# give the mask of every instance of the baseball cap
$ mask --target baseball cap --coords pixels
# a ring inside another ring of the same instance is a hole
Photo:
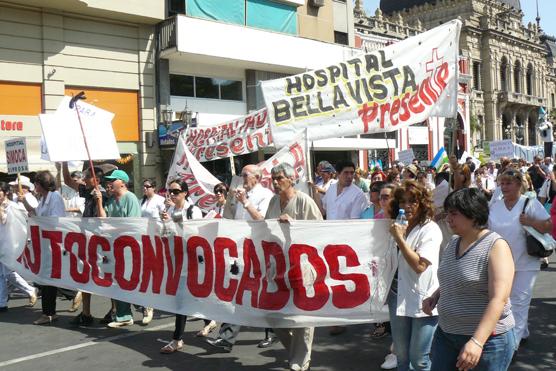
[[[109,181],[120,180],[121,180],[126,183],[130,182],[129,181],[129,177],[127,173],[125,171],[121,170],[114,170],[111,174],[110,176],[105,176],[105,179]]]
[[[321,172],[333,173],[337,173],[336,172],[335,168],[330,164],[327,164],[321,168]]]

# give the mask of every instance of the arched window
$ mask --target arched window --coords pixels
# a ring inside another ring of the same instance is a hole
[[[521,64],[519,60],[515,63],[513,74],[514,82],[514,90],[517,94],[521,92]]]
[[[534,72],[533,67],[531,63],[529,63],[527,68],[526,75],[526,91],[527,95],[533,95],[533,78]]]
[[[500,72],[500,87],[502,91],[508,91],[508,82],[507,77],[508,65],[508,61],[506,57],[504,56],[501,61]]]

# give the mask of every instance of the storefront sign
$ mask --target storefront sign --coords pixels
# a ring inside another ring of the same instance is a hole
[[[38,116],[27,116],[5,115],[0,115],[0,138],[19,137],[41,137],[41,131]]]
[[[182,121],[175,121],[171,125],[167,125],[159,123],[158,127],[159,147],[176,147],[179,138],[184,131],[185,127]]]
[[[15,174],[29,171],[26,144],[25,138],[16,138],[14,139],[6,140],[5,143],[6,161],[8,174]]]

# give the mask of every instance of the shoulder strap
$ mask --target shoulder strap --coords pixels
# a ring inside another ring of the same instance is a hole
[[[525,213],[525,210],[529,202],[529,197],[527,197],[524,204],[522,211],[522,213]]]

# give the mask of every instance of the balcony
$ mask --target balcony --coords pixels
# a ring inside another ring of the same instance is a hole
[[[498,92],[498,100],[501,102],[506,102],[512,104],[517,104],[536,107],[541,106],[546,106],[546,98],[528,95],[522,93],[510,92]]]
[[[285,73],[297,73],[330,65],[353,57],[362,53],[361,50],[336,44],[323,42],[282,33],[264,30],[238,25],[195,18],[183,15],[177,15],[158,24],[158,37],[160,57],[178,63],[202,63],[211,65]]]

